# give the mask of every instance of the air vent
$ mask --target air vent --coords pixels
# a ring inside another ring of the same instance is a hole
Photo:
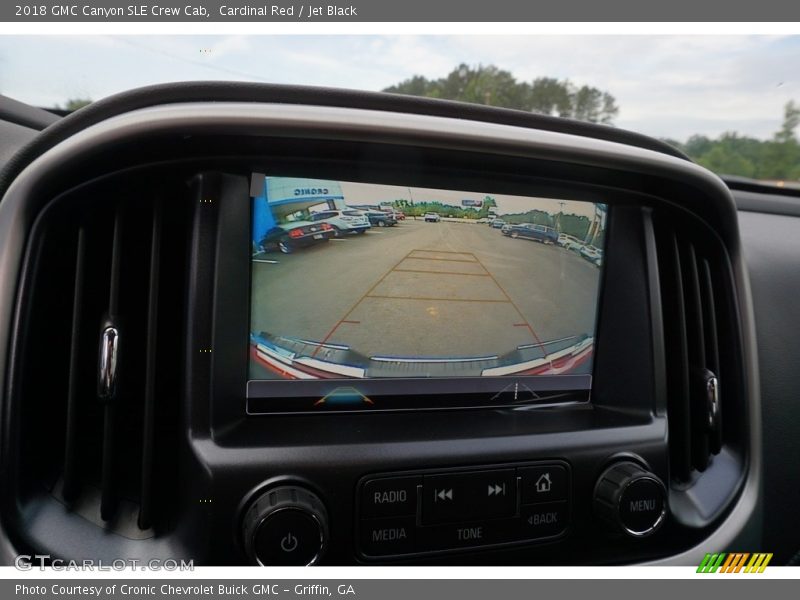
[[[695,472],[703,473],[722,448],[724,439],[723,404],[740,393],[741,368],[737,358],[740,346],[734,289],[729,259],[719,238],[701,224],[686,217],[663,214],[656,217],[656,231],[666,359],[670,460],[671,477],[677,481],[689,481]]]
[[[168,183],[141,179],[133,183],[87,187],[57,199],[45,210],[34,229],[21,303],[19,375],[12,399],[19,413],[21,455],[17,475],[21,492],[32,498],[46,492],[86,520],[129,537],[148,537],[169,526],[171,498],[175,491],[179,433],[179,400],[181,393],[186,266],[187,221],[185,194],[179,187],[167,193]]]

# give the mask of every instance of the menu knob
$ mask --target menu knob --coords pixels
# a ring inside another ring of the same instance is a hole
[[[667,498],[665,486],[658,477],[633,461],[616,462],[606,469],[599,478],[595,487],[594,507],[596,515],[605,521],[615,530],[633,537],[645,537],[652,534],[660,528],[666,518],[667,512]]]

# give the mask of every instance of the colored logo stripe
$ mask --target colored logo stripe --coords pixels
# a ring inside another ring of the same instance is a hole
[[[701,573],[715,573],[719,570],[720,573],[763,573],[773,556],[773,553],[715,553],[713,554],[707,553],[698,567],[696,572]]]
[[[715,573],[726,556],[725,552],[717,554],[706,554],[703,560],[697,570],[698,573]]]
[[[738,573],[741,569],[744,563],[749,556],[749,553],[733,553],[728,555],[728,557],[722,567],[721,572],[724,573]]]
[[[745,569],[744,573],[763,573],[773,556],[773,553],[756,553],[758,554],[753,554],[753,556]]]

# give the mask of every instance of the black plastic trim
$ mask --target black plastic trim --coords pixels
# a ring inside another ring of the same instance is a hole
[[[59,121],[60,117],[46,110],[32,106],[5,96],[0,95],[0,119],[9,122],[25,127],[39,131],[43,130],[47,127]]]
[[[514,110],[449,101],[384,93],[306,86],[294,86],[252,83],[207,81],[203,82],[183,82],[148,86],[113,95],[93,103],[61,119],[54,117],[52,126],[21,149],[0,171],[0,197],[4,194],[13,179],[34,159],[61,141],[94,124],[119,114],[151,106],[187,102],[263,102],[356,108],[448,117],[531,128],[617,142],[688,160],[687,156],[668,144],[641,134],[608,126]]]

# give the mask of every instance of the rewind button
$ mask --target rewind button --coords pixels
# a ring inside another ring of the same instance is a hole
[[[435,490],[435,495],[434,502],[443,501],[441,502],[449,501],[453,501],[453,489],[452,488],[448,489]]]

